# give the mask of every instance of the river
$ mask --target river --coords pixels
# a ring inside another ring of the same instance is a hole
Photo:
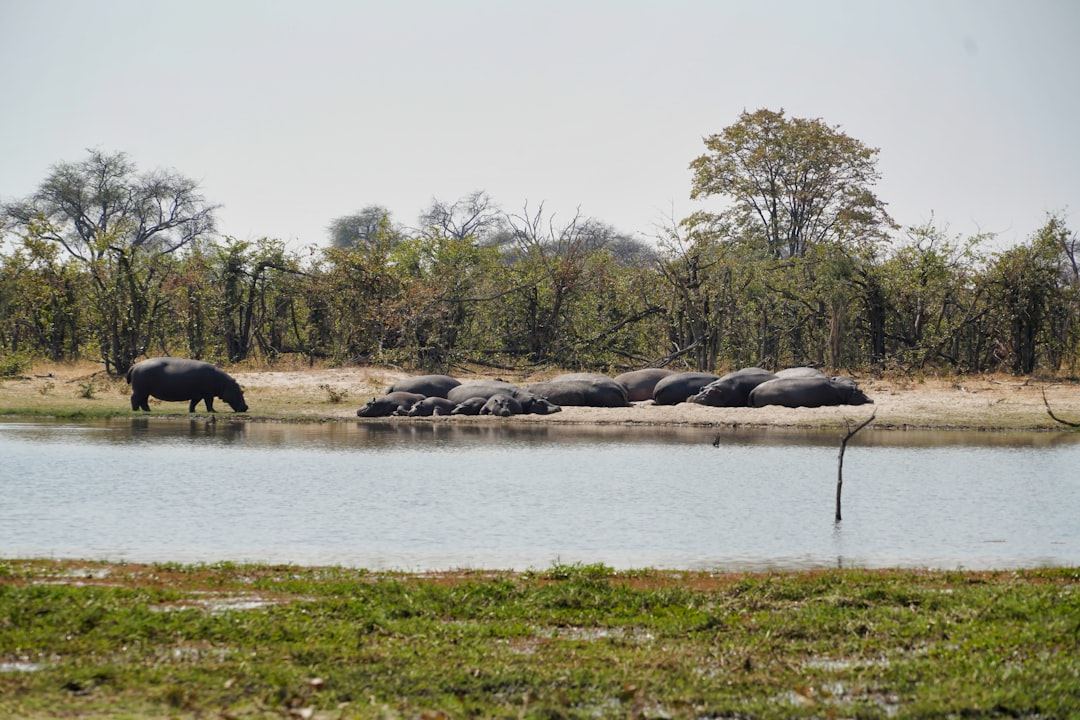
[[[414,571],[456,569],[542,569],[557,563],[602,563],[618,568],[749,570],[836,567],[1016,568],[1049,565],[1080,565],[1080,433],[985,433],[862,430],[848,446],[843,465],[843,521],[834,523],[839,441],[837,432],[721,430],[683,427],[531,426],[410,421],[285,424],[255,422],[126,418],[92,422],[0,421],[0,556],[203,563],[222,561],[333,565]]]

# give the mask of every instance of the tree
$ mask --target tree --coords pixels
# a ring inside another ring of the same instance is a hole
[[[381,205],[373,204],[366,207],[356,213],[334,219],[328,227],[332,248],[345,248],[369,246],[376,242],[389,242],[393,244],[403,239],[404,233],[393,225],[391,212]]]
[[[778,112],[762,109],[753,113],[743,112],[738,122],[704,140],[708,152],[690,163],[693,174],[691,199],[725,196],[732,204],[720,214],[701,213],[692,221],[699,226],[706,220],[732,238],[749,241],[775,259],[802,257],[813,244],[826,242],[863,243],[881,239],[893,224],[882,203],[871,190],[879,177],[876,167],[877,151],[816,119],[785,118],[783,109]]]
[[[26,237],[56,243],[87,268],[91,277],[90,304],[94,311],[98,345],[107,370],[122,375],[147,348],[166,301],[161,291],[171,254],[196,239],[214,232],[214,206],[207,205],[195,182],[172,171],[156,170],[141,174],[124,153],[107,154],[93,149],[87,159],[75,163],[65,162],[56,165],[32,197],[3,206],[3,216]]]
[[[478,190],[451,204],[434,199],[428,210],[420,215],[421,234],[433,234],[463,242],[467,240],[484,245],[490,244],[492,240],[506,230],[506,223],[500,209],[485,192]]]

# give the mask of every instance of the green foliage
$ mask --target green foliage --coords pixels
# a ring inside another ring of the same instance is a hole
[[[877,178],[876,152],[825,123],[761,109],[706,140],[708,153],[693,161],[694,197],[723,196],[732,202],[721,214],[698,213],[671,225],[651,247],[580,214],[561,222],[541,207],[503,216],[482,191],[454,203],[433,202],[417,232],[397,227],[378,205],[338,223],[349,240],[299,255],[276,239],[211,239],[212,213],[190,181],[171,173],[139,175],[125,156],[94,153],[84,162],[58,165],[31,198],[2,206],[7,245],[0,255],[0,355],[60,360],[101,356],[109,373],[121,374],[142,355],[165,354],[231,362],[299,355],[311,363],[380,363],[440,373],[468,363],[520,369],[547,367],[613,372],[650,365],[718,372],[754,365],[772,368],[808,364],[844,371],[1073,372],[1080,366],[1080,279],[1076,235],[1055,215],[1025,244],[988,257],[980,249],[988,237],[954,238],[932,224],[906,230],[906,238],[891,248],[882,241],[893,225],[870,190]],[[101,222],[77,222],[76,212]]]
[[[0,674],[0,714],[7,716],[205,716],[484,717],[823,717],[1070,716],[1076,712],[1080,607],[1073,596],[1079,573],[1073,568],[991,573],[835,570],[820,572],[716,577],[708,573],[648,571],[619,572],[602,565],[563,564],[521,575],[469,572],[424,577],[346,569],[222,564],[211,566],[82,564],[7,560],[0,563],[0,656],[14,668]]]
[[[0,377],[15,377],[23,374],[32,366],[32,358],[28,355],[21,353],[12,353],[0,355]]]

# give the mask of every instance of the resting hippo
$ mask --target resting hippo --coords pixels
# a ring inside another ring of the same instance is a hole
[[[779,378],[762,383],[752,390],[749,397],[749,404],[754,407],[763,407],[769,405],[777,405],[790,408],[847,405],[859,405],[873,402],[856,386],[854,381],[848,378],[810,377],[794,377],[790,378]]]
[[[425,398],[422,394],[400,391],[388,393],[380,398],[374,398],[357,411],[357,417],[384,417],[405,414],[414,405]]]
[[[451,415],[467,415],[471,416],[478,415],[485,405],[488,399],[484,397],[471,397],[462,402],[457,404],[451,411]]]
[[[674,371],[663,368],[646,368],[627,372],[615,376],[614,380],[623,384],[627,389],[627,397],[630,402],[636,402],[652,399],[655,386],[659,380],[674,373]]]
[[[199,401],[204,401],[207,411],[213,413],[213,397],[219,397],[237,412],[246,412],[248,408],[242,390],[236,380],[212,363],[182,358],[160,357],[142,361],[133,365],[125,376],[132,388],[131,409],[149,411],[148,400],[150,396],[163,401],[189,401],[189,412],[194,412]]]
[[[727,374],[703,387],[700,392],[690,397],[687,402],[695,403],[715,407],[747,407],[749,394],[757,386],[769,380],[774,380],[777,376],[770,372],[760,368],[752,367],[738,370]]]
[[[794,367],[780,370],[776,373],[776,377],[786,378],[787,377],[804,377],[819,378],[826,377],[825,373],[818,369],[810,367]]]
[[[663,378],[656,383],[653,394],[653,399],[656,405],[672,405],[684,402],[690,397],[698,393],[703,387],[716,380],[720,379],[720,376],[710,373],[698,372],[677,372]]]
[[[526,386],[527,391],[560,406],[617,407],[627,407],[629,403],[625,386],[611,378],[599,375],[576,374],[572,376],[562,376],[546,382],[536,383]]]
[[[498,393],[488,398],[478,414],[481,415],[491,415],[499,417],[507,417],[514,415],[523,414],[523,409],[521,403],[515,398],[510,395]]]
[[[457,405],[444,397],[439,397],[433,396],[424,398],[416,403],[409,409],[407,414],[412,417],[420,417],[450,415],[455,407]]]
[[[506,394],[516,399],[521,404],[523,413],[527,413],[544,415],[559,412],[561,407],[520,387],[504,381],[494,380],[482,380],[463,383],[449,391],[448,398],[459,405],[470,398],[479,397],[486,399],[496,394]]]
[[[403,378],[397,381],[391,385],[387,392],[401,391],[420,394],[426,397],[435,397],[446,398],[449,391],[460,384],[458,380],[446,375],[430,374]]]

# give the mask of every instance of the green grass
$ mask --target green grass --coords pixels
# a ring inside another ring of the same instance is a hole
[[[656,571],[617,572],[602,565],[564,565],[520,574],[467,572],[426,576],[290,566],[151,566],[0,560],[0,686],[0,717],[314,717],[318,718],[511,717],[545,718],[1080,717],[1080,570],[1076,568],[989,573],[853,570],[732,576]]]

